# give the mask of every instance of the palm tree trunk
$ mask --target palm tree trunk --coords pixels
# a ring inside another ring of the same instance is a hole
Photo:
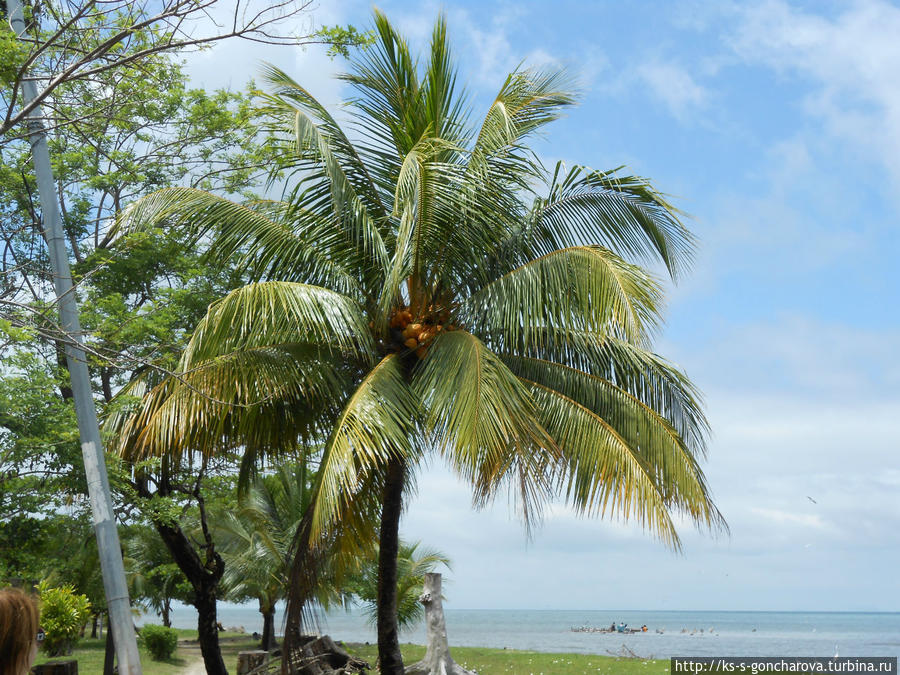
[[[274,625],[275,609],[274,605],[267,607],[259,607],[263,617],[263,628],[261,644],[261,650],[270,651],[277,647],[277,643],[275,637],[275,629]]]
[[[404,669],[399,646],[399,635],[397,613],[397,561],[399,549],[399,523],[401,515],[405,473],[405,465],[403,459],[392,459],[388,464],[382,504],[378,569],[377,616],[378,650],[381,675],[403,675]]]

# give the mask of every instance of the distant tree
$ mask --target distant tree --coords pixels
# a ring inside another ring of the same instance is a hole
[[[140,524],[129,527],[125,532],[123,538],[125,552],[124,561],[131,583],[132,593],[134,600],[160,616],[165,627],[171,627],[172,601],[191,602],[191,588],[184,574],[173,560],[169,551],[155,529],[151,525]]]
[[[292,542],[310,501],[311,478],[304,463],[282,465],[271,475],[260,476],[238,500],[237,508],[228,508],[215,519],[215,530],[223,544],[221,548],[226,567],[223,584],[229,597],[235,601],[256,600],[263,618],[261,649],[270,650],[276,647],[274,618],[277,603],[285,598],[289,581]]]

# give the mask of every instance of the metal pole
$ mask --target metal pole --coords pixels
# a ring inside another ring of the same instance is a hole
[[[41,112],[38,105],[29,118],[28,125],[43,220],[58,301],[61,325],[67,336],[65,350],[81,440],[82,453],[93,517],[93,524],[98,546],[107,605],[120,673],[124,675],[141,675],[142,671],[138,653],[119,540],[117,532],[105,461],[85,354],[81,344],[81,330],[64,235],[59,213],[58,202]],[[17,36],[25,35],[26,28],[20,0],[6,0],[10,23]],[[33,80],[25,79],[22,84],[25,101],[30,103],[38,94]]]

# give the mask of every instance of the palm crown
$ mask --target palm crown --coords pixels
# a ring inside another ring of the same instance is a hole
[[[351,87],[349,134],[326,109],[284,73],[270,66],[265,107],[274,133],[283,140],[292,187],[282,202],[239,203],[191,189],[167,189],[133,204],[121,217],[122,227],[188,226],[209,244],[210,259],[238,254],[254,281],[211,306],[182,356],[178,374],[156,385],[122,431],[122,445],[134,453],[214,452],[224,445],[243,448],[247,468],[267,454],[290,451],[313,439],[324,442],[309,522],[314,537],[405,485],[389,478],[392,465],[408,478],[425,452],[433,449],[473,487],[477,504],[509,485],[527,519],[547,496],[562,494],[578,512],[635,519],[672,546],[679,546],[672,515],[678,512],[710,528],[724,524],[712,501],[698,461],[704,453],[707,427],[697,393],[684,374],[649,349],[661,316],[661,283],[640,265],[662,263],[674,279],[689,262],[693,244],[675,209],[643,178],[583,168],[545,170],[527,142],[575,101],[569,81],[561,71],[517,70],[507,78],[479,126],[472,124],[464,97],[458,93],[443,19],[437,20],[427,61],[421,67],[383,14],[375,13],[376,44],[357,58],[344,79]]]

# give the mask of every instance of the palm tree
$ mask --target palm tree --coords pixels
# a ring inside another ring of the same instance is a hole
[[[421,621],[424,615],[424,607],[419,601],[426,573],[434,572],[440,565],[450,568],[450,559],[438,550],[423,547],[420,541],[409,543],[401,540],[398,547],[397,570],[397,606],[398,628],[401,630],[413,627]],[[372,559],[364,561],[359,571],[351,577],[348,590],[358,601],[362,602],[367,620],[373,625],[377,625],[378,603],[378,553],[377,546]]]
[[[674,279],[689,263],[694,243],[677,212],[647,180],[616,171],[545,169],[528,142],[575,101],[568,78],[557,70],[517,70],[508,76],[479,125],[473,125],[456,80],[443,17],[435,24],[429,54],[421,65],[384,15],[375,12],[375,45],[358,56],[343,79],[355,93],[345,109],[352,135],[302,87],[276,68],[268,67],[266,109],[293,185],[282,202],[239,203],[190,189],[167,189],[133,204],[121,217],[121,227],[187,227],[209,245],[210,260],[239,253],[253,282],[213,304],[191,338],[177,372],[147,395],[121,440],[131,454],[216,452],[224,445],[246,448],[245,469],[271,455],[299,450],[310,438],[325,442],[311,505],[301,530],[299,554],[317,550],[316,541],[338,525],[361,541],[367,534],[357,514],[379,506],[378,654],[383,673],[403,673],[397,635],[397,566],[399,521],[404,498],[422,458],[434,452],[471,485],[477,507],[508,486],[527,524],[533,521],[547,496],[562,494],[578,513],[634,520],[675,549],[680,545],[673,518],[678,513],[711,530],[724,526],[698,463],[705,453],[706,422],[696,390],[681,371],[650,350],[662,309],[662,283],[640,265],[661,263]],[[304,555],[296,556],[288,621],[300,618]]]
[[[276,647],[274,622],[276,603],[284,599],[288,588],[291,565],[291,545],[310,502],[312,476],[305,461],[294,464],[282,464],[271,474],[259,477],[239,496],[237,509],[222,511],[214,520],[214,528],[222,543],[222,555],[225,561],[223,583],[230,598],[238,601],[250,598],[258,601],[263,620],[261,649],[270,650]],[[323,607],[344,603],[346,593],[340,592],[340,576],[331,571],[317,587],[316,602]]]
[[[223,582],[227,595],[233,600],[256,599],[263,617],[262,649],[271,650],[276,646],[274,620],[276,603],[284,598],[287,587],[290,567],[290,545],[309,501],[307,491],[305,466],[295,467],[284,464],[275,474],[261,477],[239,498],[237,509],[223,511],[214,521],[214,527],[222,542],[222,553],[225,564]]]

